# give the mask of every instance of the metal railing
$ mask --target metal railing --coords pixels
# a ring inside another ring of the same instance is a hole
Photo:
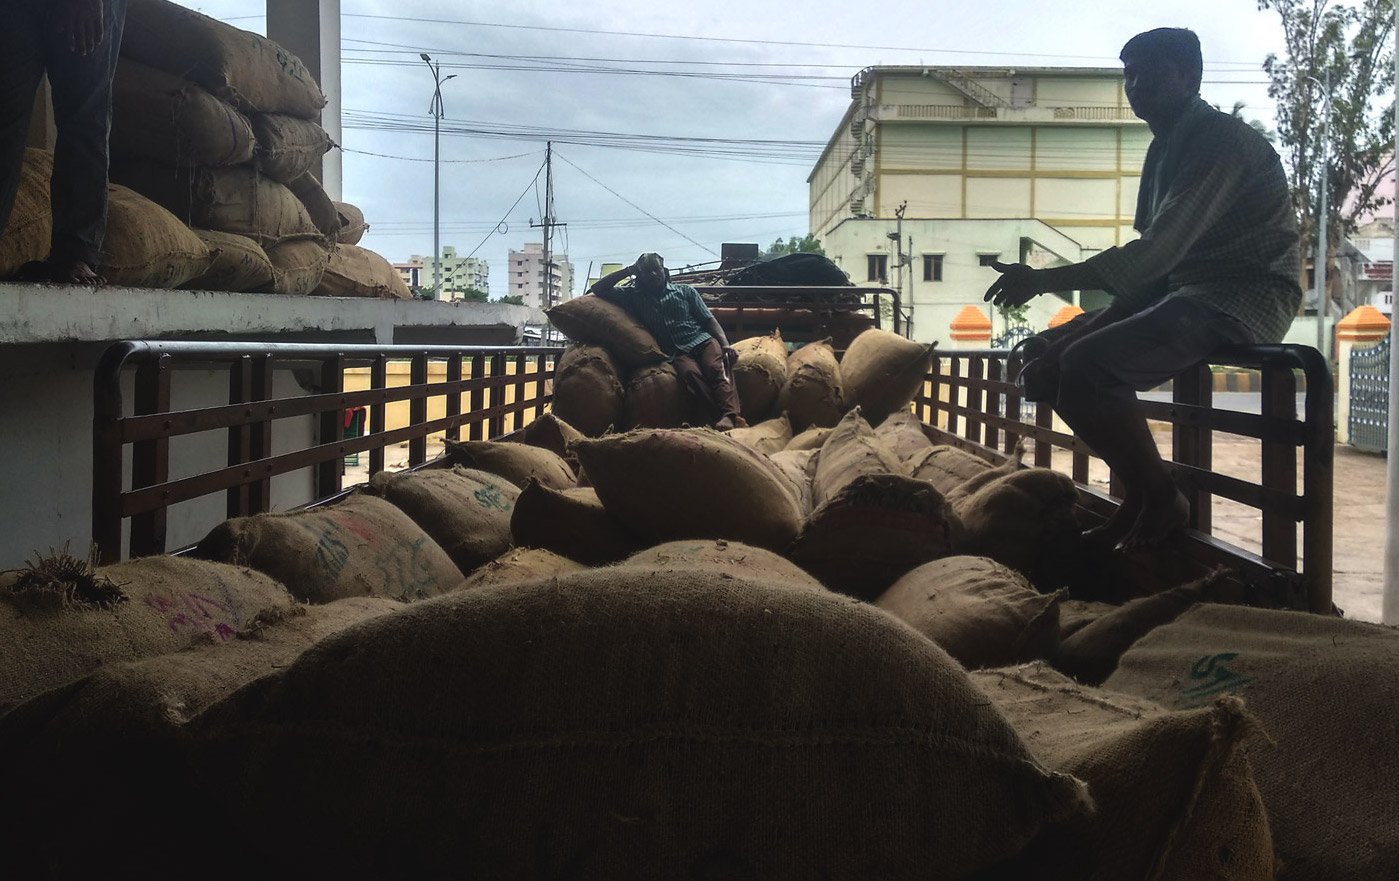
[[[549,404],[559,348],[499,347],[447,347],[138,341],[117,343],[105,352],[94,374],[92,532],[102,563],[120,560],[123,521],[130,519],[129,556],[166,552],[166,512],[174,504],[225,492],[229,518],[268,511],[273,476],[314,468],[316,497],[324,498],[341,492],[344,456],[368,451],[370,475],[384,469],[385,447],[407,441],[409,467],[426,461],[428,435],[443,433],[448,439],[497,437],[527,414],[536,419]],[[170,439],[210,431],[227,431],[227,464],[177,479],[170,478]],[[227,371],[229,403],[188,409],[172,408],[172,390],[181,366]],[[274,455],[272,444],[273,422],[298,417],[315,418],[315,444]],[[315,393],[285,397],[273,396],[273,375],[277,370],[298,370],[314,379]],[[368,434],[357,438],[342,438],[345,410],[368,408]],[[408,402],[406,425],[387,428],[388,406],[396,402]],[[389,386],[389,364],[408,363],[408,384]],[[366,388],[346,390],[346,376],[356,368],[368,368]],[[134,393],[129,413],[122,389],[122,376],[134,372]],[[429,419],[429,399],[443,398],[442,416]],[[130,446],[130,488],[124,485],[123,470]],[[440,381],[429,380],[431,371],[443,373]]]
[[[1303,595],[1312,612],[1332,612],[1334,423],[1331,375],[1319,351],[1305,345],[1234,346],[1175,378],[1171,402],[1141,401],[1146,418],[1172,424],[1172,454],[1169,466],[1191,505],[1187,549],[1205,563],[1222,563],[1241,570],[1242,577],[1276,594],[1279,589]],[[1079,437],[1056,429],[1050,406],[1034,407],[1033,423],[1022,421],[1022,391],[1015,381],[1020,365],[1009,362],[1006,350],[939,351],[924,391],[914,402],[920,417],[949,440],[993,461],[1003,460],[1022,437],[1033,441],[1033,465],[1051,468],[1055,448],[1069,452],[1071,477],[1080,485],[1081,506],[1104,519],[1116,509],[1122,491],[1114,475],[1109,496],[1088,487],[1091,450]],[[1260,415],[1214,408],[1211,364],[1260,369],[1262,378]],[[1221,541],[1212,535],[1212,500],[1215,495],[1258,510],[1261,518],[1260,556]],[[1212,471],[1213,433],[1218,431],[1261,441],[1261,478],[1254,482]],[[1298,416],[1296,370],[1305,380],[1304,414]],[[1298,449],[1301,453],[1303,491],[1297,493]],[[1302,566],[1299,573],[1297,525],[1302,524]]]

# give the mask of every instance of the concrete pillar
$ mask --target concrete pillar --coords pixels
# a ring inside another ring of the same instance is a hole
[[[1067,323],[1079,315],[1083,314],[1084,310],[1076,304],[1066,304],[1055,313],[1048,323],[1048,328],[1055,328]]]
[[[1336,424],[1336,439],[1338,443],[1349,443],[1350,357],[1354,348],[1373,345],[1388,336],[1390,332],[1390,320],[1372,306],[1364,305],[1353,311],[1336,324],[1337,365]]]
[[[951,339],[962,348],[984,348],[989,345],[992,334],[992,323],[987,314],[975,306],[967,305],[956,315],[949,326]]]
[[[341,54],[341,29],[340,0],[266,0],[267,37],[296,55],[311,73],[327,98],[327,103],[321,114],[320,123],[334,143],[340,145],[342,138]],[[339,149],[333,149],[322,157],[320,166],[312,168],[332,200],[343,200],[342,155]]]

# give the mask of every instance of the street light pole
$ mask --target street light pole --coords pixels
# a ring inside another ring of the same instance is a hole
[[[444,114],[444,110],[441,89],[442,84],[457,75],[440,76],[440,63],[434,63],[428,54],[424,52],[419,54],[432,72],[435,85],[434,93],[430,106],[430,112],[434,119],[434,255],[433,298],[440,300],[441,295],[440,197],[440,122]]]

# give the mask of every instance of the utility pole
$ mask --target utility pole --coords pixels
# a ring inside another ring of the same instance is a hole
[[[910,259],[904,252],[902,230],[902,223],[908,202],[904,201],[895,209],[896,223],[896,230],[886,236],[896,243],[895,257],[897,274],[894,286],[902,299],[904,289],[904,267],[909,263]]]
[[[430,107],[430,112],[434,119],[434,274],[433,298],[441,300],[441,275],[440,216],[440,122],[444,115],[444,110],[441,92],[441,85],[457,75],[440,76],[440,63],[434,63],[428,54],[424,52],[419,55],[433,73],[435,87]]]
[[[541,222],[537,224],[531,220],[530,224],[531,228],[543,228],[543,285],[541,295],[542,308],[547,309],[555,305],[552,278],[553,263],[552,256],[552,235],[555,228],[568,225],[556,221],[554,215],[552,176],[552,142],[546,142],[546,161],[545,165],[546,181],[544,204],[544,215]]]

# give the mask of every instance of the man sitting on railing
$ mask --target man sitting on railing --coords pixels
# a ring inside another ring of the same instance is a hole
[[[1148,390],[1202,361],[1224,345],[1279,342],[1286,333],[1301,301],[1297,226],[1280,160],[1270,144],[1247,124],[1206,104],[1198,95],[1203,63],[1198,38],[1189,30],[1161,28],[1134,36],[1122,49],[1126,94],[1133,111],[1148,123],[1154,135],[1143,166],[1134,226],[1142,233],[1140,239],[1102,252],[1079,264],[1040,270],[1021,264],[992,264],[1002,274],[984,296],[999,306],[1019,306],[1040,293],[1100,289],[1115,295],[1109,307],[1058,339],[1026,368],[1038,385],[1058,386],[1049,399],[1060,416],[1120,477],[1127,492],[1115,518],[1090,533],[1127,549],[1157,545],[1188,522],[1189,506],[1164,465],[1133,390]]]
[[[601,278],[588,291],[623,308],[648,329],[661,348],[670,358],[684,387],[708,408],[716,429],[723,431],[746,424],[740,416],[740,403],[730,372],[736,357],[721,327],[692,285],[669,283],[667,270],[660,255],[646,252],[635,263]],[[628,278],[633,278],[633,285],[617,288],[617,283]]]

